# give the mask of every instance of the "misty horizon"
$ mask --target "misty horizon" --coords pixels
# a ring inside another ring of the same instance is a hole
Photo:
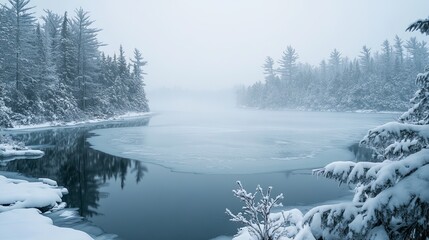
[[[404,31],[416,18],[424,18],[427,14],[425,10],[429,7],[429,2],[421,0],[411,3],[385,0],[375,2],[371,1],[345,2],[337,0],[319,2],[305,1],[200,1],[190,0],[178,2],[172,1],[105,1],[100,5],[94,1],[67,1],[59,3],[48,0],[34,0],[36,15],[41,16],[44,9],[49,9],[61,15],[66,11],[73,15],[75,9],[80,7],[89,12],[95,21],[94,26],[103,30],[99,34],[100,41],[107,45],[100,49],[110,54],[118,53],[119,45],[123,45],[127,56],[131,58],[134,47],[140,49],[148,62],[146,79],[147,89],[170,88],[178,88],[194,90],[213,89],[218,90],[231,88],[237,85],[250,85],[263,79],[261,68],[266,56],[278,59],[289,44],[296,49],[299,55],[298,62],[317,65],[324,59],[326,60],[333,49],[339,50],[343,56],[352,59],[359,56],[362,46],[366,45],[377,52],[385,39],[391,40],[397,35],[403,39],[415,37],[420,40],[426,39],[418,33]]]

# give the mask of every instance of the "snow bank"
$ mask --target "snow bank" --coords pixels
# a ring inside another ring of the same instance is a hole
[[[62,188],[57,186],[55,181],[47,179],[42,179],[42,182],[29,182],[24,180],[12,179],[0,175],[0,212],[2,212],[22,208],[35,208],[49,210],[47,209],[63,207],[59,204],[63,201],[61,199],[63,195],[68,193],[66,188]]]
[[[121,239],[117,235],[105,233],[101,228],[95,225],[84,217],[80,216],[77,208],[63,208],[65,209],[60,209],[52,212],[48,212],[44,214],[46,216],[52,219],[54,225],[59,227],[66,228],[71,228],[77,230],[82,231],[86,233],[91,237],[98,240],[117,240]]]
[[[0,213],[0,234],[2,240],[15,240],[19,239],[22,240],[26,239],[37,240],[89,240],[93,239],[87,234],[81,231],[68,228],[63,228],[54,226],[52,220],[45,216],[41,215],[37,209],[31,208],[29,209],[16,209]]]

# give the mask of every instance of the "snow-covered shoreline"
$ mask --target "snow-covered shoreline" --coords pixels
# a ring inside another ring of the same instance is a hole
[[[85,125],[89,125],[103,123],[107,123],[113,121],[117,121],[133,119],[153,116],[155,114],[152,112],[129,112],[127,113],[106,118],[95,118],[86,120],[78,121],[74,121],[64,122],[60,121],[48,122],[38,124],[22,125],[17,125],[11,128],[5,128],[4,130],[8,131],[21,130],[28,130],[49,128],[56,127],[71,127]]]
[[[288,108],[284,107],[280,108],[266,107],[267,108],[254,107],[242,106],[238,106],[239,109],[253,110],[264,111],[287,111],[308,112],[337,112],[352,113],[373,114],[402,114],[403,112],[404,111],[396,110],[391,110],[393,111],[386,110],[364,109],[351,110],[343,109],[330,109],[310,108],[302,107],[292,108]]]

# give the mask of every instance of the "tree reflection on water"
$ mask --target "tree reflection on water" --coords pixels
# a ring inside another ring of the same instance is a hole
[[[29,176],[38,178],[42,177],[46,177],[57,181],[58,185],[64,186],[69,190],[69,194],[65,195],[63,199],[68,205],[68,207],[78,208],[81,216],[86,217],[91,217],[99,214],[97,211],[100,199],[109,195],[99,190],[110,178],[119,179],[121,183],[121,188],[125,188],[125,180],[128,175],[133,176],[138,184],[143,178],[148,169],[142,162],[114,156],[92,149],[86,139],[91,136],[90,130],[101,128],[106,128],[136,126],[148,125],[149,118],[130,121],[88,126],[68,128],[55,128],[25,132],[14,133],[14,138],[30,146],[37,146],[46,153],[41,159],[23,159],[10,162],[4,166],[0,166],[0,170],[5,171],[17,172]]]

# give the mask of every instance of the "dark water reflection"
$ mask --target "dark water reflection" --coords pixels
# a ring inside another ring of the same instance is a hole
[[[226,207],[235,212],[240,211],[241,203],[233,197],[231,191],[235,187],[235,181],[240,179],[249,190],[253,190],[257,184],[274,187],[274,194],[285,193],[284,206],[293,206],[308,205],[333,199],[349,194],[346,187],[338,188],[335,182],[324,179],[318,179],[310,174],[310,170],[255,174],[200,174],[180,173],[152,164],[145,165],[141,162],[114,156],[92,149],[86,139],[91,136],[90,130],[109,127],[140,126],[149,124],[148,118],[126,122],[73,128],[60,128],[31,131],[13,132],[15,138],[44,151],[45,155],[39,159],[16,160],[0,166],[0,170],[17,172],[33,177],[45,177],[53,179],[70,191],[64,199],[68,206],[78,208],[80,215],[87,218],[108,232],[117,234],[124,239],[183,239],[192,240],[209,239],[222,235],[232,235],[236,233],[237,225],[228,221],[225,211]]]
[[[144,175],[148,170],[146,166],[139,161],[135,161],[102,153],[91,148],[86,140],[90,135],[89,131],[98,128],[148,125],[149,119],[137,119],[129,122],[120,122],[72,128],[54,128],[42,130],[13,132],[13,138],[23,142],[27,145],[43,150],[45,154],[41,159],[23,159],[9,162],[4,166],[0,166],[0,170],[5,171],[17,172],[29,176],[38,178],[45,177],[56,180],[59,185],[64,186],[69,190],[69,194],[62,199],[71,207],[79,209],[79,214],[84,217],[91,217],[100,213],[97,211],[100,199],[108,196],[108,192],[103,192],[99,189],[110,179],[119,180],[123,189],[125,186],[126,177],[131,177],[137,183],[141,181]]]

